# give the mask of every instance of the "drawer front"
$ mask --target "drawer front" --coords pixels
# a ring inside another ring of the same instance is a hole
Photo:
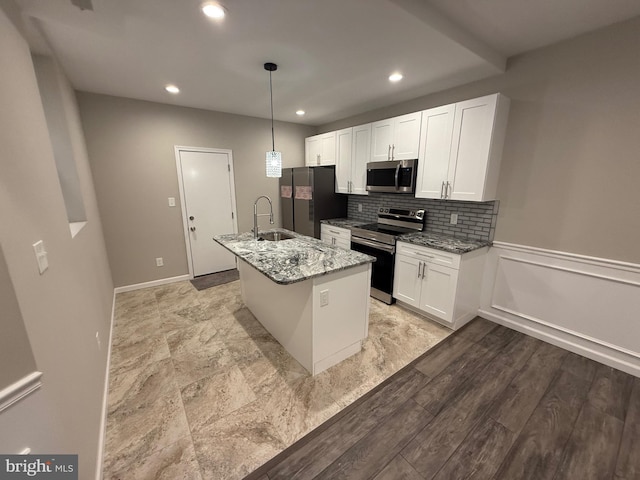
[[[404,242],[397,242],[397,252],[399,255],[403,255],[421,260],[427,262],[456,269],[459,269],[461,256],[456,254],[451,253],[429,248],[406,243]]]
[[[321,234],[334,237],[338,239],[344,240],[350,244],[351,238],[351,231],[348,229],[337,227],[330,225],[325,224],[321,224]]]
[[[349,250],[351,249],[351,245],[350,240],[346,240],[341,238],[337,238],[336,241],[336,246]]]

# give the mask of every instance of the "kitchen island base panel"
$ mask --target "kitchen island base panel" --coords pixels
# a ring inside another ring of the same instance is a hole
[[[360,351],[362,342],[367,337],[369,310],[369,292],[371,265],[366,264],[288,285],[277,284],[239,258],[238,264],[243,302],[265,329],[312,375],[316,375]],[[321,303],[321,297],[325,297],[327,301]]]

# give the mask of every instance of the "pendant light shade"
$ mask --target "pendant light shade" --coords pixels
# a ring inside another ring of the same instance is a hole
[[[282,157],[281,152],[275,151],[267,151],[266,154],[266,176],[278,178],[282,176]]]
[[[264,64],[264,69],[269,71],[270,89],[271,122],[272,147],[272,151],[266,152],[266,176],[278,178],[282,176],[282,156],[281,152],[275,151],[274,130],[273,105],[272,80],[272,72],[277,70],[277,64],[269,62]]]

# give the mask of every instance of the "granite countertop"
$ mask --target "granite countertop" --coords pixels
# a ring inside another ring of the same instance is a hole
[[[216,235],[213,239],[240,258],[255,268],[273,281],[279,284],[289,284],[332,273],[368,263],[374,262],[376,258],[357,252],[343,249],[339,247],[328,245],[315,238],[301,235],[285,229],[277,228],[259,232],[262,234],[270,232],[283,232],[295,238],[275,242],[254,240],[252,232],[237,234]]]
[[[337,227],[346,228],[348,229],[354,227],[358,227],[372,222],[370,222],[363,220],[352,219],[346,218],[336,218],[332,219],[321,220],[321,224],[322,223],[330,225]]]
[[[459,238],[443,234],[424,232],[417,232],[403,235],[397,240],[417,245],[428,247],[456,254],[463,254],[492,244],[487,241]]]
[[[491,245],[491,242],[479,240],[460,238],[449,235],[439,233],[421,232],[402,234],[397,240],[418,245],[432,248],[456,254],[463,254],[487,246]],[[358,227],[372,222],[357,219],[341,218],[322,220],[321,223],[349,229],[353,227]]]

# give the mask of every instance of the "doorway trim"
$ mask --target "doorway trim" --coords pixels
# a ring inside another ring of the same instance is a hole
[[[236,199],[235,179],[234,172],[234,166],[232,150],[228,149],[184,146],[175,145],[174,148],[178,181],[181,208],[183,225],[183,231],[185,246],[185,251],[190,279],[194,278],[193,260],[190,249],[190,242],[188,222],[186,208],[185,194],[183,184],[183,178],[180,157],[180,152],[193,152],[214,153],[227,154],[229,159],[229,166],[230,168],[229,175],[231,191],[231,203],[233,218],[233,233],[238,234]]]

